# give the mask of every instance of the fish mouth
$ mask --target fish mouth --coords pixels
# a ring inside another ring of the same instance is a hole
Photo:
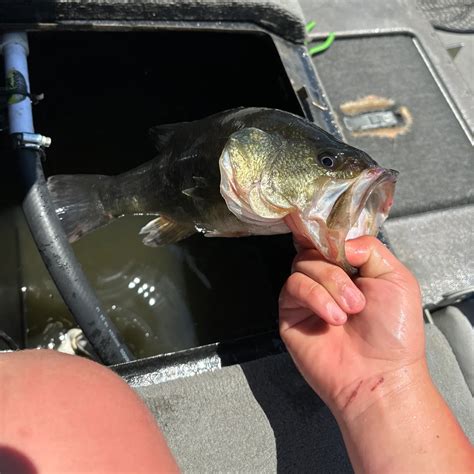
[[[393,204],[393,199],[397,178],[399,173],[394,170],[377,167],[365,171],[356,181],[348,192],[350,192],[349,199],[349,225],[343,223],[339,223],[338,206],[338,201],[334,206],[328,221],[328,226],[335,228],[339,226],[342,230],[347,228],[346,240],[358,237],[364,235],[376,235],[384,221],[385,221]]]
[[[310,240],[326,259],[339,265],[352,274],[354,270],[346,260],[344,244],[346,240],[356,238],[363,235],[376,235],[387,217],[393,203],[393,199],[398,173],[397,171],[380,167],[373,167],[361,173],[358,178],[351,180],[328,181],[324,187],[313,196],[311,205],[301,212],[292,213],[284,220],[293,232],[304,240]]]

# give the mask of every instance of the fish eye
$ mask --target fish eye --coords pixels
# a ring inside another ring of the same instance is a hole
[[[335,162],[336,164],[335,158],[326,153],[325,153],[318,156],[318,160],[321,165],[325,168],[328,169],[333,169],[335,166]]]

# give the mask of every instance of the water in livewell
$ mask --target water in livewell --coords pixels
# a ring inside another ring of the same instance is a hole
[[[232,339],[266,331],[276,327],[278,291],[287,273],[292,252],[290,236],[255,237],[236,239],[212,239],[197,235],[179,243],[160,248],[151,248],[143,245],[137,231],[150,219],[145,217],[127,217],[118,221],[85,237],[73,245],[75,252],[106,311],[121,331],[128,346],[139,357],[179,350],[212,342]],[[21,256],[23,305],[28,324],[28,346],[54,347],[58,345],[64,332],[75,325],[45,268],[24,223],[20,218],[19,229]]]

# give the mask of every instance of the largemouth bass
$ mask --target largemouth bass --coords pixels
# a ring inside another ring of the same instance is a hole
[[[57,175],[49,178],[48,184],[58,215],[71,242],[123,215],[132,214],[158,216],[140,230],[145,245],[155,246],[176,242],[198,232],[210,237],[228,237],[277,234],[293,232],[310,240],[324,257],[348,270],[344,249],[344,240],[362,235],[375,235],[386,217],[392,204],[397,172],[382,168],[364,152],[342,142],[303,118],[279,110],[260,108],[241,108],[225,111],[197,121],[157,126],[149,131],[158,151],[157,157],[132,170],[116,176],[90,175]]]

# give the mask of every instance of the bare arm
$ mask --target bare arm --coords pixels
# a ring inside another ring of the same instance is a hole
[[[359,268],[359,276],[353,281],[340,269],[327,262],[314,250],[306,250],[300,253],[294,262],[294,272],[283,289],[280,300],[280,332],[296,364],[308,382],[330,408],[339,424],[354,468],[357,472],[474,472],[474,451],[451,412],[431,381],[424,354],[424,336],[420,294],[417,282],[408,270],[377,239],[365,237],[349,242],[346,249],[350,263]]]
[[[371,379],[364,380],[358,389],[359,402],[333,410],[342,432],[351,461],[356,472],[392,473],[407,472],[474,472],[474,458],[472,448],[454,416],[434,386],[423,363],[400,371]],[[353,395],[350,387],[349,391],[340,395],[347,400]],[[374,395],[375,389],[384,392]],[[386,387],[380,388],[383,382]]]

